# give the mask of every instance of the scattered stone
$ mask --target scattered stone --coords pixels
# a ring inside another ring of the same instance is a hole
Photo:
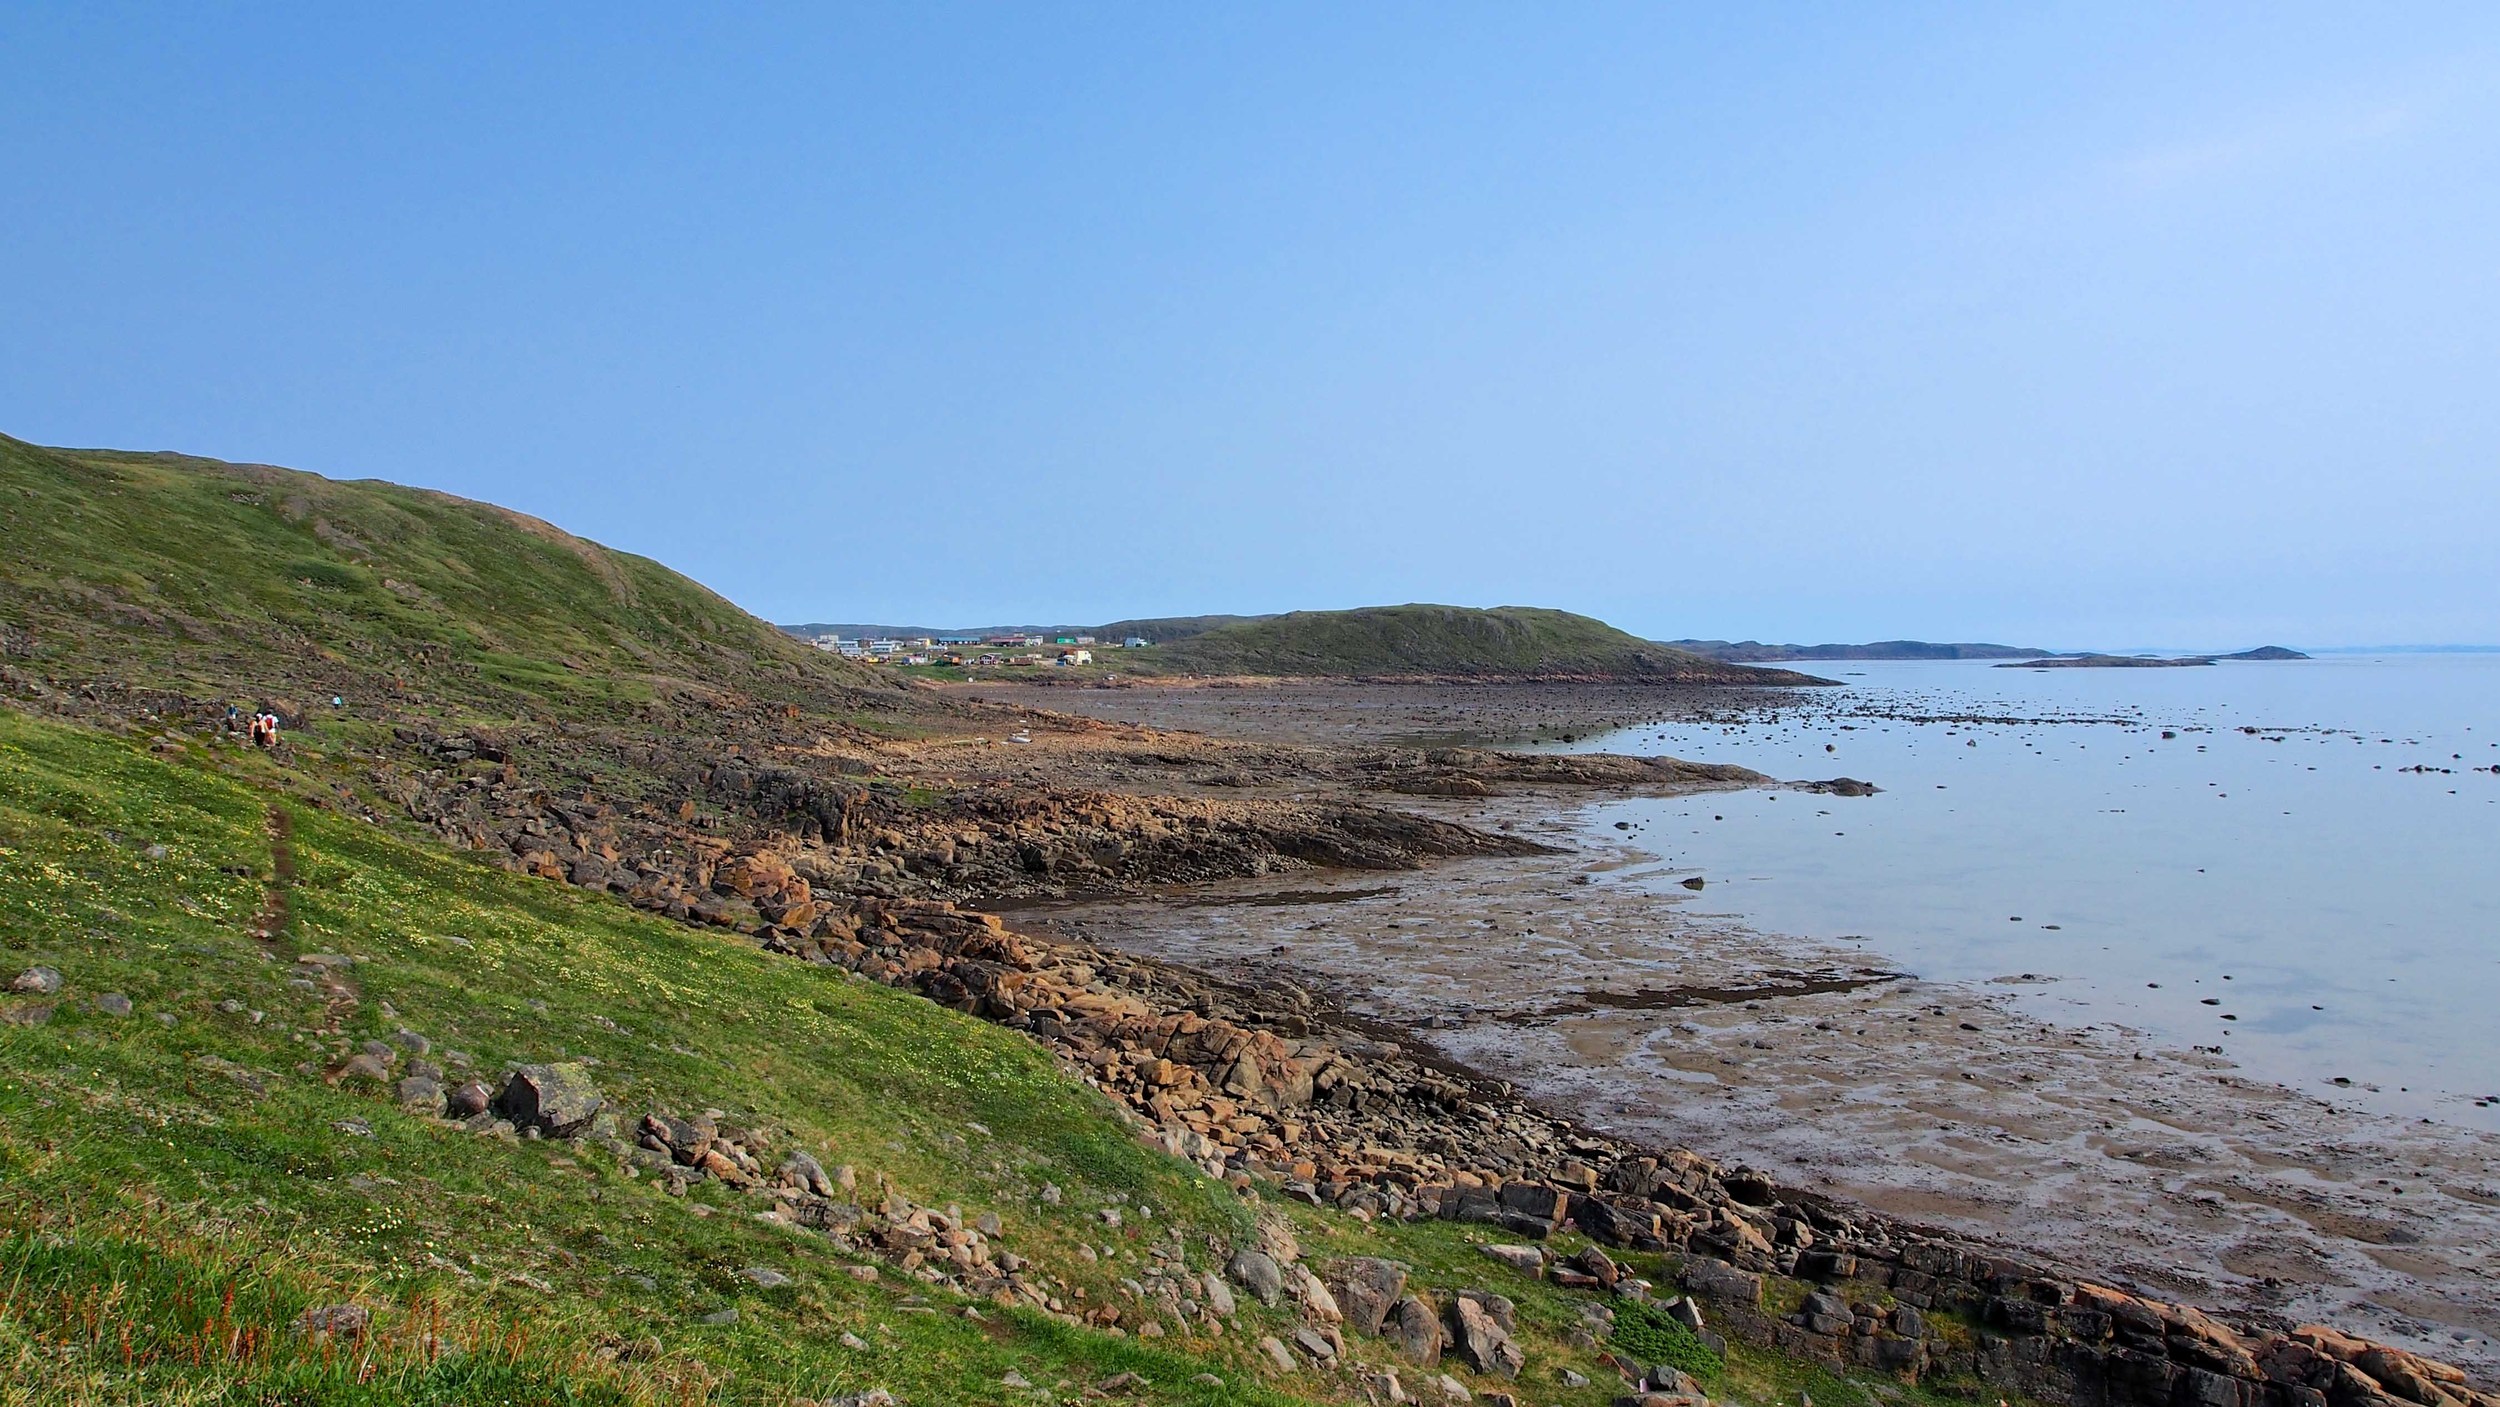
[[[370,1324],[370,1312],[364,1306],[348,1303],[308,1308],[295,1319],[293,1326],[298,1334],[317,1341],[327,1338],[353,1338],[363,1336]]]
[[[32,966],[19,974],[11,983],[11,989],[16,992],[39,995],[50,995],[59,992],[63,984],[63,978],[57,970],[47,966]]]
[[[132,1013],[133,1005],[130,999],[124,994],[117,992],[106,992],[94,998],[93,1005],[101,1013],[118,1018],[128,1016]]]
[[[396,1087],[397,1102],[401,1105],[412,1110],[430,1113],[440,1112],[444,1107],[444,1091],[439,1080],[423,1076],[410,1076],[399,1081]]]
[[[750,1266],[735,1272],[739,1277],[749,1280],[761,1289],[774,1289],[790,1284],[790,1277],[782,1272],[768,1267]]]
[[[365,1051],[358,1051],[330,1071],[329,1081],[334,1084],[344,1084],[353,1082],[379,1084],[387,1082],[391,1077],[388,1063]]]
[[[1307,1314],[1324,1323],[1333,1324],[1342,1321],[1343,1313],[1333,1294],[1323,1282],[1304,1265],[1296,1264],[1290,1269],[1289,1278],[1294,1295],[1303,1305]]]
[[[1612,1289],[1620,1277],[1620,1270],[1601,1248],[1592,1244],[1571,1259],[1573,1267],[1592,1278],[1600,1288]]]
[[[698,1323],[709,1326],[726,1326],[736,1324],[739,1320],[739,1310],[732,1306],[700,1316]]]
[[[1447,1373],[1438,1375],[1436,1384],[1445,1400],[1456,1403],[1464,1403],[1473,1400],[1473,1394],[1466,1386]]]
[[[1258,1342],[1258,1348],[1278,1371],[1293,1372],[1297,1366],[1292,1356],[1281,1341],[1272,1336],[1262,1336]]]

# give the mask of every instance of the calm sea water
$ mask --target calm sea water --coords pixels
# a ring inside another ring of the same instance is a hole
[[[1579,741],[1576,750],[1654,753],[1745,765],[1785,779],[1864,778],[1885,789],[1864,799],[1764,790],[1605,805],[1592,820],[1602,837],[1620,820],[1658,861],[1643,877],[1664,888],[1697,873],[1709,886],[1690,903],[1762,930],[1861,942],[1872,958],[1931,979],[2006,983],[2026,1009],[2075,1024],[2117,1022],[2182,1046],[2218,1048],[2246,1071],[2337,1100],[2500,1129],[2500,773],[2500,729],[2500,655],[2359,656],[2158,670],[2021,670],[1975,662],[1845,663],[1808,667],[1845,682],[1780,715],[1720,726],[1656,725]]]

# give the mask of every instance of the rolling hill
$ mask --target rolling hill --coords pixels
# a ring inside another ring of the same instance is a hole
[[[1557,610],[1528,607],[1468,608],[1427,603],[1336,611],[1298,612],[1223,625],[1160,647],[1150,655],[1121,661],[1123,668],[1161,674],[1240,675],[1368,678],[1597,679],[1704,684],[1789,685],[1822,682],[1795,672],[1744,668],[1646,641],[1594,619]]]
[[[167,454],[48,449],[0,435],[0,664],[79,681],[103,675],[122,685],[213,697],[265,696],[277,700],[408,694],[478,714],[628,715],[654,701],[742,697],[844,710],[908,707],[909,691],[890,679],[797,642],[700,585],[651,560],[606,548],[509,509],[378,481],[339,482],[299,471]]]

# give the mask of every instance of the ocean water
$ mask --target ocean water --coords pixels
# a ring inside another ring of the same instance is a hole
[[[2026,670],[1973,662],[1850,662],[1808,667],[1846,686],[1810,692],[1789,709],[1710,725],[1654,725],[1578,740],[1571,750],[1653,753],[1748,766],[1783,779],[1863,778],[1884,790],[1863,799],[1768,789],[1594,807],[1591,839],[1629,840],[1656,857],[1638,876],[1668,892],[1694,874],[1707,884],[1688,904],[1764,931],[1861,944],[1871,961],[1937,980],[2000,983],[2026,1011],[2072,1024],[2120,1023],[2166,1043],[2218,1050],[2246,1072],[2331,1099],[2440,1120],[2500,1129],[2500,772],[2500,654],[2353,656],[2195,668]]]

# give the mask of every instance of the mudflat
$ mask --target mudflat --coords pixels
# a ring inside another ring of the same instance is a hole
[[[1028,910],[1018,920],[1243,980],[1286,976],[1595,1128],[1674,1145],[2153,1294],[2243,1309],[2285,1323],[2323,1318],[2429,1349],[2485,1371],[2500,1366],[2500,1138],[2336,1105],[2236,1073],[2230,1062],[2114,1024],[2070,1028],[2017,1012],[2009,995],[2048,978],[2018,972],[1970,986],[1922,981],[1870,949],[1759,932],[1710,913],[1709,896],[1671,896],[1618,878],[1649,857],[1587,818],[1587,791],[1409,801],[1424,813],[1541,842],[1557,853],[1455,860],[1413,873],[1238,880],[1161,895]],[[1592,686],[1278,686],[982,689],[988,696],[1095,717],[1268,744],[1504,743],[1747,705],[1724,693]]]

